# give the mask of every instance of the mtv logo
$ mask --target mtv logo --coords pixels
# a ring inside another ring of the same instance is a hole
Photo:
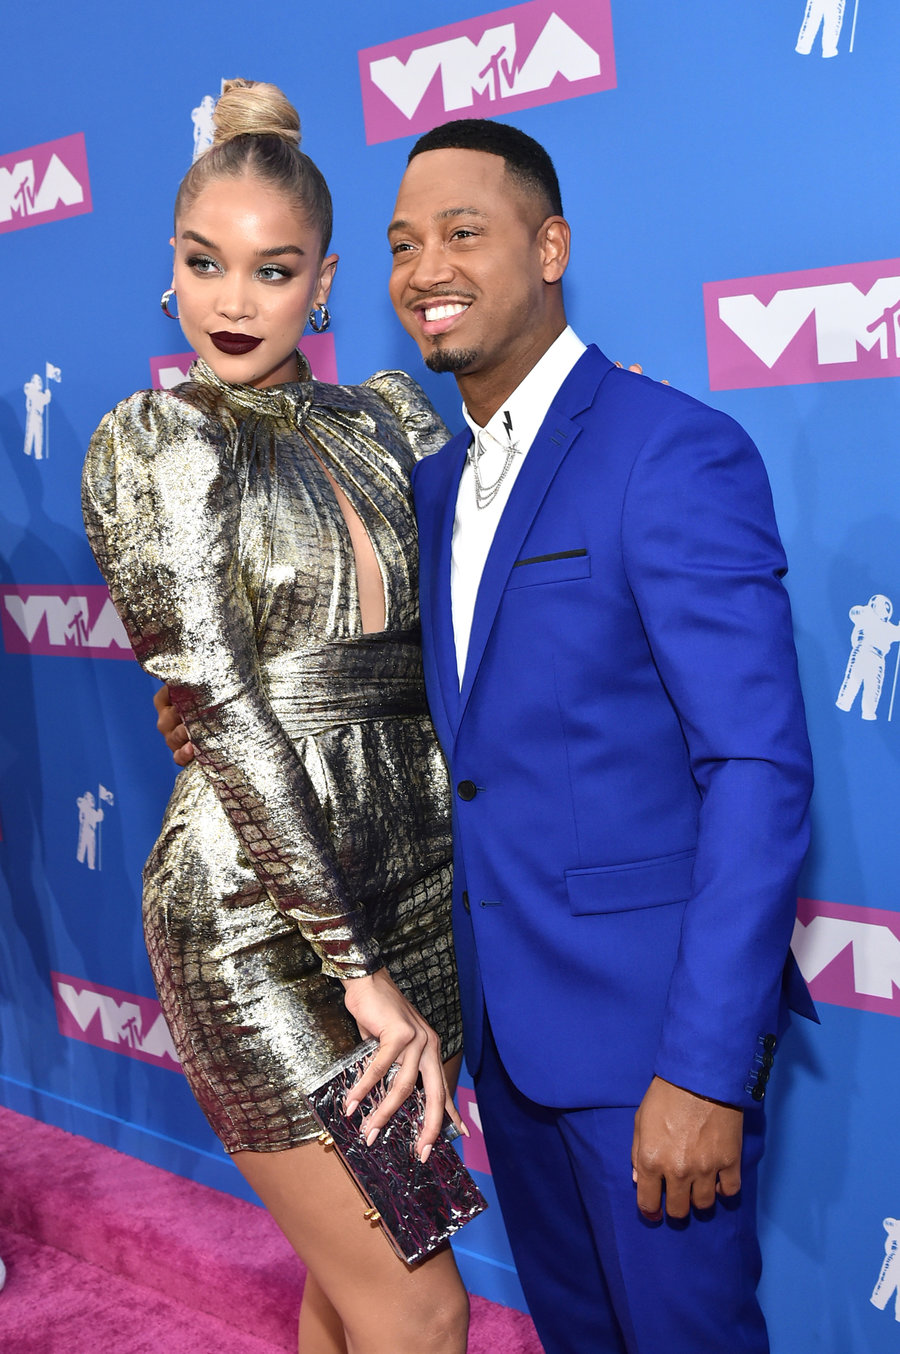
[[[614,88],[616,79],[610,0],[595,0],[588,6],[580,0],[533,0],[519,5],[360,51],[359,60],[367,143],[372,144],[422,131],[460,116],[489,117]]]
[[[59,1030],[62,1035],[175,1071],[180,1071],[180,1063],[158,1002],[59,973],[50,973]]]
[[[791,384],[863,379],[900,375],[900,260],[896,259],[704,284],[704,298],[711,390],[764,387]]]
[[[900,913],[800,898],[792,942],[792,949],[814,1000],[862,1010],[900,1016]]]
[[[6,652],[42,655],[133,659],[133,653],[124,628],[105,587],[101,585],[54,586],[32,585],[1,585],[0,590],[0,622]]]
[[[309,363],[314,378],[329,384],[337,384],[338,378],[334,335],[329,333],[304,335],[299,346]],[[151,384],[153,389],[171,389],[187,380],[189,368],[198,355],[191,351],[150,358]]]
[[[0,233],[19,229],[92,211],[92,204],[84,135],[79,133],[0,157]]]

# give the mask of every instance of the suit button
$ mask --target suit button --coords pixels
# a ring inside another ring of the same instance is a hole
[[[761,1068],[757,1074],[757,1083],[763,1086],[768,1082],[770,1075],[770,1068],[765,1066]]]
[[[468,913],[470,913],[470,905],[468,892],[464,891],[462,895],[462,903],[464,910]]]
[[[458,783],[457,790],[458,796],[465,801],[470,801],[474,799],[478,793],[476,785],[470,780],[464,780]]]
[[[765,1085],[758,1085],[753,1088],[750,1094],[755,1101],[760,1102],[765,1098]]]
[[[773,1052],[777,1044],[777,1039],[775,1035],[770,1033],[763,1038],[762,1043],[767,1052]]]

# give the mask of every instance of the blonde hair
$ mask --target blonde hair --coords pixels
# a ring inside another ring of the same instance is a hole
[[[202,153],[183,178],[176,197],[174,214],[176,222],[209,183],[222,178],[236,178],[251,174],[279,188],[319,232],[322,257],[330,244],[332,225],[332,201],[326,182],[314,162],[300,150],[301,126],[297,111],[281,90],[273,84],[236,78],[225,82],[213,114],[214,138],[212,146]]]

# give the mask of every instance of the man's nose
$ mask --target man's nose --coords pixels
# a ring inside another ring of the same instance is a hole
[[[425,291],[441,285],[447,286],[454,281],[455,269],[441,241],[425,242],[416,256],[414,265],[409,278],[410,285],[418,290]]]

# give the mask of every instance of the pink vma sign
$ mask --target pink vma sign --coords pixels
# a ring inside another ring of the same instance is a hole
[[[530,0],[526,3],[366,49],[358,53],[367,144],[372,144],[424,131],[454,118],[495,116],[614,88],[616,79],[610,0]]]
[[[77,133],[63,138],[0,156],[0,233],[11,231],[91,212],[92,204],[84,135]]]
[[[333,385],[338,382],[335,342],[333,334],[310,334],[303,337],[299,346],[309,363],[313,378]],[[151,381],[153,389],[170,389],[187,380],[189,367],[197,356],[195,352],[190,351],[150,358]]]
[[[460,1086],[456,1097],[461,1118],[469,1132],[470,1137],[462,1137],[461,1142],[464,1163],[468,1169],[488,1174],[492,1173],[486,1149],[480,1115],[474,1090]]]
[[[711,390],[752,388],[900,375],[900,260],[895,259],[704,284],[704,300]]]
[[[63,974],[50,973],[59,1030],[62,1035],[179,1072],[180,1063],[158,1002]]]
[[[801,898],[792,941],[792,949],[814,1000],[861,1010],[900,1016],[900,913]]]
[[[105,587],[101,585],[1,585],[0,590],[0,621],[6,653],[41,655],[133,659],[133,653],[124,628]]]

